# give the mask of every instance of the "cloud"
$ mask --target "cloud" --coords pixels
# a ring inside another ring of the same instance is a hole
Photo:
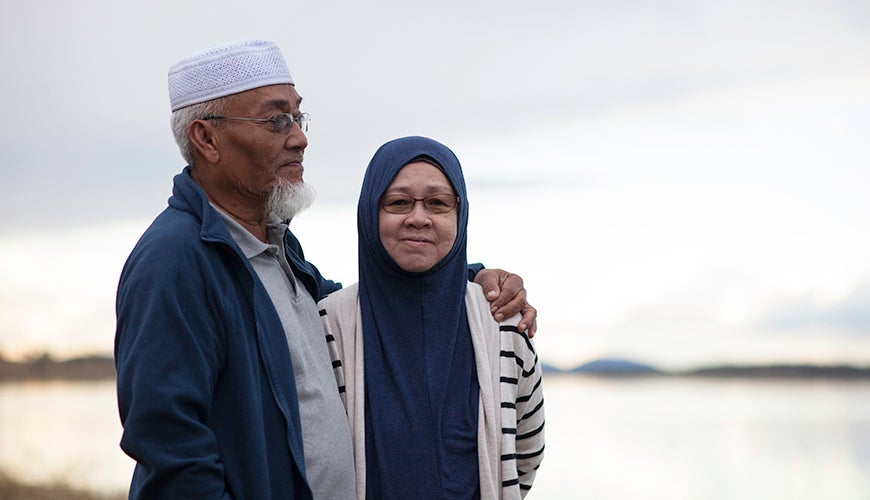
[[[8,104],[0,129],[0,210],[9,215],[0,222],[0,347],[29,338],[48,344],[92,337],[110,345],[113,294],[121,264],[145,223],[126,230],[123,221],[149,221],[163,208],[181,161],[169,131],[165,76],[169,66],[186,53],[217,42],[251,36],[275,39],[284,49],[314,122],[306,155],[306,180],[318,188],[319,202],[293,225],[314,263],[331,278],[352,283],[356,276],[354,206],[365,166],[379,144],[399,135],[426,134],[447,143],[462,160],[474,205],[469,258],[521,274],[541,315],[542,345],[552,342],[557,353],[655,351],[690,359],[692,353],[823,353],[870,357],[869,285],[844,293],[870,274],[870,235],[861,229],[870,215],[867,133],[870,115],[870,32],[865,4],[810,0],[791,10],[756,2],[661,3],[656,5],[547,1],[532,8],[518,2],[496,10],[455,0],[413,7],[394,0],[336,10],[325,3],[288,4],[265,0],[241,11],[225,0],[210,2],[205,30],[190,29],[186,20],[202,14],[199,3],[97,1],[90,10],[58,3],[48,16],[43,2],[21,3],[14,16],[0,17],[0,47]],[[304,21],[287,30],[282,11]],[[83,238],[71,233],[100,225]],[[578,335],[584,338],[578,348],[568,348]]]
[[[820,328],[855,335],[870,337],[870,281],[861,284],[839,300],[823,302],[809,295],[787,301],[773,308],[761,321],[762,325],[771,329],[779,331],[804,331]]]

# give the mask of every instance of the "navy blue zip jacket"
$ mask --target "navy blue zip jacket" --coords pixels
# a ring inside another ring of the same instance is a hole
[[[117,324],[115,350],[119,412],[124,429],[120,447],[136,461],[129,498],[188,498],[311,499],[311,492],[306,480],[296,388],[287,341],[277,313],[267,293],[218,214],[186,169],[175,178],[168,209],[159,215],[137,243],[122,271],[116,301]],[[324,279],[316,268],[305,261],[299,241],[287,230],[285,247],[292,269],[316,301],[341,285]]]

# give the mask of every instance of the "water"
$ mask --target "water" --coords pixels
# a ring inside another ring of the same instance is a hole
[[[546,379],[547,455],[529,499],[762,499],[870,500],[870,381],[821,381],[670,378],[605,379],[559,376]],[[114,386],[111,382],[89,383],[53,382],[0,384],[0,468],[27,481],[64,480],[74,485],[106,492],[125,491],[134,464],[117,447],[121,432],[115,404]]]
[[[545,387],[548,432],[546,457],[533,491],[534,498],[641,499],[840,499],[870,500],[870,382],[769,381],[728,379],[719,380],[666,378],[610,379],[551,377]]]
[[[11,476],[33,483],[61,481],[77,487],[111,493],[123,491],[128,487],[134,461],[125,456],[118,446],[122,430],[117,410],[113,381],[101,382],[36,382],[0,384],[0,467]]]

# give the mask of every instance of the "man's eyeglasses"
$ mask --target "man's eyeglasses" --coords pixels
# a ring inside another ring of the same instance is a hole
[[[385,212],[393,214],[407,214],[411,212],[415,206],[417,202],[422,202],[424,208],[428,213],[435,214],[441,214],[449,212],[455,209],[459,205],[460,201],[459,197],[452,194],[438,194],[432,195],[422,198],[416,198],[401,194],[391,194],[383,196],[380,200],[380,206]]]
[[[250,118],[240,117],[218,116],[211,116],[200,118],[203,120],[213,120],[220,119],[242,121],[248,121],[264,123],[272,123],[274,133],[285,134],[290,131],[294,122],[298,124],[303,132],[307,132],[309,128],[310,116],[306,111],[295,116],[289,113],[283,113],[276,115],[271,118]]]

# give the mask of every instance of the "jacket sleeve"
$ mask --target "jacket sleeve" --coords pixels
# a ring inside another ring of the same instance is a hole
[[[186,257],[173,246],[153,242],[135,250],[122,273],[116,304],[117,322],[115,350],[119,412],[124,427],[121,448],[137,462],[129,498],[228,498],[217,442],[207,423],[211,408],[213,391],[224,359],[225,342],[214,311],[221,306],[210,298],[204,271],[194,255]]]
[[[473,282],[475,277],[481,270],[486,267],[481,263],[473,263],[467,265],[468,281]]]
[[[326,296],[342,288],[342,284],[323,277],[318,268],[306,260],[303,250],[299,241],[291,231],[287,230],[284,237],[285,251],[288,261],[297,277],[303,284],[312,296],[315,301],[319,301]]]
[[[518,381],[516,407],[517,414],[516,445],[516,462],[521,491],[523,497],[530,490],[538,468],[543,460],[544,444],[544,402],[542,386],[542,374],[533,343],[524,332],[515,331],[514,342],[514,352],[517,356],[517,377]]]

